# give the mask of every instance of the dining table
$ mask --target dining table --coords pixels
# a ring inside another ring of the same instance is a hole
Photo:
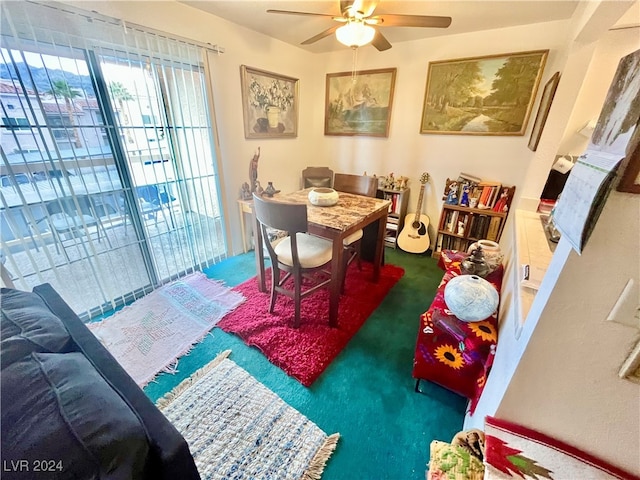
[[[383,257],[384,239],[386,228],[386,219],[391,201],[388,200],[341,192],[336,205],[326,206],[317,206],[312,204],[308,198],[311,187],[290,193],[278,193],[271,199],[274,201],[288,203],[307,204],[308,233],[331,240],[333,245],[331,265],[331,278],[329,286],[330,295],[329,308],[329,326],[338,327],[338,309],[341,291],[344,254],[343,240],[353,233],[373,223],[378,221],[377,236],[373,263],[372,282],[378,282]],[[255,252],[258,287],[261,292],[266,292],[264,257],[261,231],[254,211],[253,218],[255,237]]]

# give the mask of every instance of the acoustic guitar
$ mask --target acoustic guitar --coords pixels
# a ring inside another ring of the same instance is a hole
[[[428,231],[430,220],[428,216],[421,213],[425,186],[429,179],[429,174],[425,172],[422,174],[420,179],[421,185],[416,212],[406,215],[403,228],[398,236],[397,245],[403,250],[410,253],[424,253],[429,249],[431,242]]]

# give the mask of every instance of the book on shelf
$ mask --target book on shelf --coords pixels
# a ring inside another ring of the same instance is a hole
[[[458,181],[463,182],[467,181],[466,182],[478,184],[482,181],[482,179],[476,176],[463,172],[461,172],[458,177]]]
[[[461,231],[457,232],[462,235],[466,235],[468,223],[469,223],[469,215],[467,214],[462,214],[462,216],[459,220],[458,223],[462,222],[462,225],[459,225]]]
[[[493,241],[497,241],[501,223],[502,220],[501,217],[493,216],[490,220],[488,228],[485,239]]]
[[[398,229],[398,224],[396,223],[389,223],[389,221],[386,225],[386,229],[390,231],[397,231]]]
[[[501,187],[501,183],[497,182],[483,181],[478,184],[479,187],[482,188],[482,192],[478,201],[478,208],[484,209],[492,207],[497,197]]]
[[[459,214],[459,210],[455,210],[453,211],[452,211],[448,222],[446,228],[446,229],[450,232],[454,233],[457,226],[457,222]]]

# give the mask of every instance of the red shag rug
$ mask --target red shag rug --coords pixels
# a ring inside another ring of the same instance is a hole
[[[313,383],[340,352],[378,306],[390,290],[404,274],[403,268],[387,264],[381,268],[379,281],[375,284],[371,279],[373,265],[363,262],[361,272],[353,262],[350,267],[346,281],[345,292],[340,298],[337,328],[328,327],[329,289],[322,289],[303,299],[301,303],[301,323],[298,329],[292,328],[294,312],[293,300],[279,294],[273,315],[268,312],[270,296],[269,292],[262,293],[258,291],[257,281],[255,277],[234,288],[247,299],[243,304],[220,321],[217,326],[227,332],[237,334],[247,345],[257,347],[270,361],[307,387]],[[266,277],[269,290],[271,270],[267,268]]]

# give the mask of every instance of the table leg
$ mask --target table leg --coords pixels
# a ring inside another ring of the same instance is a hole
[[[248,250],[247,245],[246,233],[245,224],[245,218],[243,205],[239,203],[239,209],[241,224],[241,230],[243,249],[243,253],[247,253]]]
[[[342,237],[337,237],[333,239],[333,250],[331,266],[330,298],[329,313],[329,327],[337,327],[338,323],[338,308],[340,297],[342,277],[343,259],[344,250]]]
[[[260,292],[266,292],[265,278],[264,257],[262,237],[262,232],[254,210],[252,214],[254,234],[254,240],[255,244],[254,247],[255,253],[258,288]]]
[[[384,238],[386,230],[387,216],[386,215],[378,220],[378,232],[373,265],[373,281],[376,282],[379,280],[380,270],[384,248]]]

